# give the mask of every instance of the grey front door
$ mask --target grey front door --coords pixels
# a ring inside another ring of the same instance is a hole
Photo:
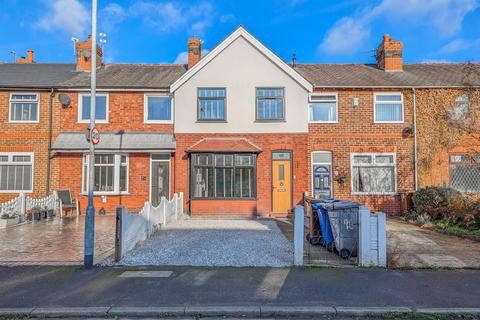
[[[162,196],[168,199],[169,197],[169,161],[152,161],[151,190],[151,197],[152,205],[157,206],[160,204],[161,198]]]

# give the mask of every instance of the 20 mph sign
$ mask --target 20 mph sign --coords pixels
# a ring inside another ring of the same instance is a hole
[[[95,127],[90,130],[90,141],[95,145],[99,143],[100,141],[100,134],[99,130]]]

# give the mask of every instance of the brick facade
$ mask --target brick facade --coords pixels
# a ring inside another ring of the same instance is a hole
[[[404,136],[403,128],[412,128],[413,122],[412,90],[403,90],[404,106],[404,123],[374,123],[374,93],[378,90],[336,90],[338,94],[338,123],[309,123],[308,148],[308,158],[309,186],[307,190],[311,190],[311,151],[332,151],[333,159],[332,164],[334,173],[333,196],[337,199],[349,199],[361,202],[374,210],[378,210],[393,214],[400,214],[400,197],[395,195],[351,195],[351,180],[350,157],[351,153],[371,152],[376,153],[387,152],[396,154],[397,172],[397,192],[410,192],[414,191],[413,140],[413,135]],[[346,175],[346,181],[342,183],[335,180],[335,176]],[[357,108],[352,105],[352,98],[359,98],[360,103]],[[327,90],[331,93],[335,90]],[[316,90],[317,93],[323,90]]]
[[[51,93],[47,91],[35,91],[18,90],[14,91],[0,91],[0,152],[34,152],[34,160],[33,193],[25,194],[36,197],[44,197],[46,193],[47,175],[48,147],[50,97]],[[13,123],[9,121],[10,111],[10,94],[13,92],[30,92],[39,94],[39,123]],[[56,94],[53,100],[52,137],[54,141],[60,129],[58,111],[60,107]],[[51,163],[51,172],[50,176],[51,180],[50,191],[54,190],[56,186],[54,182],[58,180],[59,171],[57,163],[54,159]],[[17,196],[19,193],[0,193],[0,202],[8,201]]]
[[[293,159],[292,165],[293,177],[293,206],[301,202],[303,198],[303,192],[308,188],[307,165],[307,134],[300,133],[284,134],[190,134],[178,133],[175,135],[177,143],[175,168],[176,167],[175,182],[176,192],[184,192],[185,198],[185,209],[189,205],[188,201],[189,187],[189,166],[188,155],[185,150],[202,139],[208,137],[237,137],[246,138],[257,146],[262,150],[258,155],[257,160],[257,198],[255,201],[247,200],[191,200],[190,206],[192,215],[213,214],[211,213],[237,214],[266,216],[270,215],[272,211],[271,192],[271,151],[285,150],[292,151]]]

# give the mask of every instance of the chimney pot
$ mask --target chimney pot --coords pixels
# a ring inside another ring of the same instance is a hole
[[[188,39],[188,69],[192,68],[195,64],[199,62],[201,58],[201,46],[202,40],[194,36]]]
[[[27,53],[27,62],[30,63],[34,63],[34,51],[32,50],[28,50]]]

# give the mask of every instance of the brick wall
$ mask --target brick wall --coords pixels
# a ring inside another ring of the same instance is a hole
[[[34,163],[33,194],[27,194],[36,197],[44,197],[46,192],[48,149],[49,110],[50,108],[50,92],[31,91],[31,93],[40,93],[39,102],[39,123],[9,123],[10,95],[11,91],[0,91],[0,152],[34,152]],[[58,135],[59,129],[59,115],[58,113],[60,106],[56,95],[53,100],[53,128],[52,134],[53,140]],[[52,161],[51,166],[51,180],[50,193],[55,189],[59,173],[58,165],[56,161]],[[9,200],[17,196],[17,193],[0,193],[0,202]],[[27,90],[21,90],[22,93]]]
[[[307,134],[300,133],[296,134],[184,134],[176,133],[176,139],[177,143],[175,169],[175,183],[177,192],[184,192],[185,196],[185,206],[188,206],[189,175],[188,160],[188,156],[185,150],[189,147],[203,138],[208,137],[243,137],[248,139],[263,150],[257,157],[257,199],[254,207],[252,201],[238,200],[192,200],[191,209],[193,215],[198,214],[218,213],[231,214],[255,214],[265,216],[271,214],[272,203],[271,202],[271,152],[275,150],[291,150],[293,153],[293,173],[294,177],[293,186],[293,205],[301,202],[304,190],[306,190],[308,181],[307,172]]]
[[[361,202],[374,210],[378,210],[393,214],[400,214],[400,196],[352,196],[351,189],[350,154],[361,152],[391,152],[396,154],[397,164],[397,192],[410,192],[414,190],[413,157],[413,136],[404,136],[402,132],[405,127],[412,127],[413,119],[412,95],[411,90],[402,90],[404,98],[404,123],[398,124],[380,124],[374,123],[374,112],[373,95],[376,90],[337,90],[338,96],[338,123],[325,124],[313,123],[309,124],[308,147],[308,176],[309,184],[308,188],[311,192],[311,151],[331,151],[333,156],[333,172],[347,176],[346,182],[342,183],[334,180],[333,187],[333,196],[338,199],[349,199]],[[359,107],[352,107],[352,98],[359,98],[360,103]]]

